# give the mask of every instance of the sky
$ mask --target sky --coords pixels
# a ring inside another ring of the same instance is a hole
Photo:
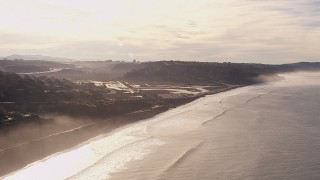
[[[35,55],[35,54],[68,58],[80,60],[125,60],[130,61],[134,59],[142,61],[165,60],[177,60],[230,62],[285,63],[301,61],[320,61],[320,0],[190,0],[0,0],[0,56],[4,57],[13,54]]]

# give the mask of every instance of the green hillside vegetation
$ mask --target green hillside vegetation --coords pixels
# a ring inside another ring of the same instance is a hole
[[[40,77],[20,76],[15,74],[0,72],[0,105],[1,109],[0,113],[0,117],[4,123],[9,124],[15,119],[29,119],[37,114],[54,113],[65,114],[75,116],[106,117],[123,114],[153,106],[154,101],[131,99],[124,94],[120,94],[116,99],[110,99],[109,94],[110,91],[103,87],[98,87],[93,84],[77,84],[70,81],[44,77]]]

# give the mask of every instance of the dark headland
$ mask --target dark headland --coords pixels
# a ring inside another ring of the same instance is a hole
[[[70,148],[91,138],[126,124],[152,117],[167,110],[192,101],[203,96],[229,90],[235,88],[264,82],[266,80],[277,80],[281,77],[276,74],[297,71],[315,71],[320,70],[320,63],[309,63],[305,62],[299,63],[278,65],[231,63],[188,62],[178,61],[140,62],[100,61],[71,61],[59,62],[36,60],[0,60],[0,176],[4,175],[21,168],[33,162],[65,149]]]

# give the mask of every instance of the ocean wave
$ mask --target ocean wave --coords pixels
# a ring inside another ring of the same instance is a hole
[[[163,172],[165,173],[175,168],[180,164],[186,159],[203,144],[202,143],[201,141],[200,143],[190,148],[185,151],[179,156],[166,168],[165,169]]]

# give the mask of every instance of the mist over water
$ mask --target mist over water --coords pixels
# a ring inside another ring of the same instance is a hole
[[[44,160],[36,162],[21,170],[8,175],[4,179],[154,179],[320,179],[320,73],[295,73],[282,75],[285,79],[280,81],[237,89],[223,93],[207,96],[191,103],[166,112],[148,120],[130,125],[93,139],[71,150],[50,156]]]

